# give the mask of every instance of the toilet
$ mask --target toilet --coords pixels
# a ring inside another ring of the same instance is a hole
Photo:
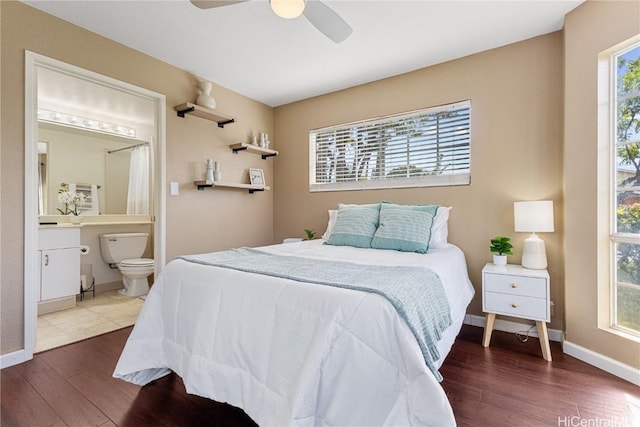
[[[148,294],[149,289],[148,278],[154,271],[154,260],[147,258],[141,258],[147,245],[148,233],[112,233],[100,235],[100,247],[103,260],[113,268],[117,268],[121,271],[124,289],[118,291],[123,295],[134,297]]]

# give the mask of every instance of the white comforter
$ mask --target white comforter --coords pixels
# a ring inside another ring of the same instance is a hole
[[[455,426],[452,410],[443,390],[426,366],[418,344],[409,328],[387,300],[376,294],[294,281],[174,260],[156,280],[114,372],[114,376],[142,385],[174,371],[182,377],[188,392],[240,407],[261,426],[305,426],[406,425]],[[452,310],[452,323],[438,345],[441,357],[436,366],[441,364],[461,326],[466,307],[474,294],[462,252],[453,245],[421,254],[322,245],[320,240],[260,248],[274,253],[383,265],[427,265],[441,277]]]

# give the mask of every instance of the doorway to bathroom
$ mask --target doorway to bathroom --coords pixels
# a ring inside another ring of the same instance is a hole
[[[46,339],[67,334],[76,341],[111,330],[130,325],[135,319],[143,301],[137,298],[120,299],[115,290],[122,287],[120,272],[109,267],[101,258],[97,236],[102,233],[117,232],[148,232],[152,236],[145,256],[155,258],[155,276],[160,272],[165,262],[165,160],[165,99],[163,95],[62,62],[27,51],[25,55],[25,262],[24,270],[25,296],[25,361],[32,357],[34,350],[41,350]],[[82,257],[82,264],[91,266],[90,280],[84,270],[85,281],[96,279],[98,294],[86,293],[77,310],[41,310],[38,235],[41,223],[66,223],[70,218],[61,209],[57,195],[68,190],[72,184],[78,193],[82,187],[92,201],[82,214],[85,219],[81,225],[82,243],[90,252]],[[148,150],[150,184],[145,196],[139,173],[137,189],[125,188],[137,169],[130,154],[139,147]],[[38,324],[49,326],[50,337],[41,335]],[[38,322],[39,307],[43,316],[49,316],[46,322]],[[44,153],[37,147],[48,147]]]

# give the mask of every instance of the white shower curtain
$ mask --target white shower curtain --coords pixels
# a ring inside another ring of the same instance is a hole
[[[150,193],[149,184],[149,178],[150,174],[149,165],[149,145],[136,147],[131,153],[130,159],[129,178],[127,205],[127,214],[149,214],[149,197]]]
[[[45,207],[44,186],[45,182],[44,167],[44,163],[38,161],[38,175],[39,179],[38,192],[38,197],[39,215],[45,215],[46,210]]]

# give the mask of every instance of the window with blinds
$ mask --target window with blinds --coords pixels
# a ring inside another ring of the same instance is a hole
[[[310,131],[310,191],[344,191],[348,190],[456,185],[468,185],[470,181],[470,124],[471,104],[469,100],[381,118],[318,129]]]

